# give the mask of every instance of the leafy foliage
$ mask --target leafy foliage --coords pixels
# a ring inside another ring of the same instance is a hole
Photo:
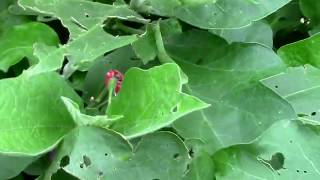
[[[320,179],[319,147],[320,133],[320,71],[319,52],[320,7],[318,1],[308,0],[135,0],[128,1],[119,0],[2,0],[0,4],[0,121],[0,179],[22,179],[31,178],[41,180],[59,179],[158,180],[194,180],[303,179]]]

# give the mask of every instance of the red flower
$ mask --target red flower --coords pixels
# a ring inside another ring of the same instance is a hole
[[[120,71],[116,70],[111,70],[107,72],[105,76],[105,84],[107,88],[108,88],[110,80],[115,78],[116,79],[116,83],[115,92],[116,94],[120,91],[123,79],[124,79],[124,76]]]

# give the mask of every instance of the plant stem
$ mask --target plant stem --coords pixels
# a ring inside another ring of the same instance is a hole
[[[72,75],[76,70],[76,68],[69,62],[64,66],[63,71],[63,77],[66,79],[70,78]]]
[[[117,22],[115,26],[115,28],[119,29],[127,33],[134,34],[138,34],[140,35],[144,33],[144,31],[137,29],[126,26],[119,22]]]

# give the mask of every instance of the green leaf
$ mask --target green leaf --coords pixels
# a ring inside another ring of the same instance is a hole
[[[137,55],[142,61],[145,65],[146,64],[150,61],[154,60],[156,58],[157,54],[157,47],[153,29],[152,25],[148,25],[146,28],[146,32],[139,38],[139,40],[132,44],[133,49]]]
[[[283,71],[285,67],[281,60],[271,49],[255,44],[243,44],[237,43],[227,46],[221,44],[221,39],[202,31],[191,31],[182,35],[178,35],[173,37],[167,41],[167,48],[172,56],[189,77],[189,82],[185,87],[186,92],[201,99],[206,102],[211,104],[212,106],[206,109],[193,113],[178,120],[174,125],[180,135],[186,139],[199,139],[204,142],[208,152],[212,153],[220,149],[231,145],[250,142],[260,135],[275,122],[283,119],[294,118],[295,114],[293,110],[289,104],[279,96],[267,88],[260,84],[260,80]],[[221,46],[215,51],[209,51],[197,42],[200,39],[206,39],[204,43],[212,44],[210,48]],[[189,55],[192,56],[196,52],[199,59],[184,58]],[[191,42],[195,39],[194,43],[185,43]]]
[[[16,176],[28,166],[35,158],[31,157],[15,156],[10,156],[2,154],[0,154],[0,179],[8,179],[12,178]]]
[[[131,68],[125,75],[121,90],[117,96],[112,101],[111,105],[109,105],[107,114],[112,115],[123,115],[124,117],[115,123],[111,128],[123,134],[128,138],[132,138],[149,133],[169,125],[179,118],[194,111],[208,107],[208,104],[201,101],[196,97],[190,96],[181,92],[182,85],[179,67],[175,64],[165,64],[160,66],[152,68],[148,70],[143,70],[136,68]]]
[[[197,139],[198,140],[192,139],[194,140],[186,140],[185,142],[189,150],[189,154],[192,159],[192,160],[189,166],[188,171],[184,177],[183,180],[213,180],[215,176],[214,173],[214,165],[211,156],[201,147],[204,147],[203,142]]]
[[[70,35],[69,43],[50,53],[44,58],[46,62],[51,61],[60,62],[64,61],[62,57],[55,54],[62,54],[69,57],[67,58],[70,62],[70,67],[75,70],[86,71],[96,59],[105,53],[126,45],[130,44],[137,40],[136,35],[120,36],[114,36],[104,31],[104,21],[110,18],[116,18],[141,22],[146,22],[143,18],[133,11],[129,9],[126,5],[112,5],[80,0],[72,0],[68,1],[60,0],[41,1],[31,0],[19,0],[19,4],[23,7],[40,13],[44,13],[56,17],[61,20],[63,25],[68,28]],[[53,59],[49,59],[52,57],[56,57]]]
[[[45,152],[53,148],[61,138],[73,128],[74,124],[64,105],[60,98],[62,96],[72,98],[75,102],[80,102],[79,98],[71,88],[66,83],[62,78],[55,73],[45,73],[34,76],[29,76],[23,75],[16,78],[4,79],[0,81],[0,91],[2,92],[0,96],[0,104],[2,104],[2,108],[0,110],[1,123],[0,144],[0,152],[7,153],[15,153],[29,155],[37,155]]]
[[[236,29],[226,29],[208,30],[211,32],[224,38],[228,43],[237,42],[252,43],[256,43],[264,45],[271,48],[273,47],[273,33],[271,28],[269,25],[262,21],[257,21],[259,22],[255,22],[248,26],[242,28]]]
[[[294,68],[290,68],[285,72],[275,76],[273,76],[262,81],[264,84],[284,98],[291,104],[298,115],[307,119],[314,121],[320,122],[320,70],[309,65],[307,66]],[[295,83],[289,83],[293,81]]]
[[[45,177],[49,177],[60,167],[74,176],[80,179],[104,179],[121,180],[126,179],[130,180],[143,179],[181,179],[185,172],[189,161],[188,152],[182,141],[174,133],[164,132],[159,132],[148,135],[144,137],[139,141],[138,145],[133,148],[130,143],[124,140],[122,136],[110,130],[106,130],[92,127],[81,127],[76,129],[66,137],[58,152],[57,156]]]
[[[57,70],[61,68],[64,58],[63,52],[59,51],[57,46],[48,46],[44,44],[39,44],[37,43],[33,45],[33,55],[37,58],[37,62],[32,66],[25,72],[26,74],[33,75],[39,74],[45,72],[49,72]]]
[[[138,6],[138,10],[149,13],[164,16],[169,16],[176,17],[192,25],[205,29],[213,29],[236,28],[243,27],[253,22],[261,19],[272,13],[277,10],[281,7],[290,2],[290,0],[251,0],[241,1],[219,0],[149,0],[145,0]]]
[[[318,150],[320,149],[318,141],[320,139],[319,134],[320,130],[318,126],[312,126],[304,124],[298,121],[280,121],[273,126],[251,145],[241,145],[228,148],[219,152],[214,155],[214,161],[217,167],[216,170],[216,178],[221,180],[240,179],[250,179],[254,180],[269,179],[279,179],[283,180],[292,179],[320,179],[320,167]]]
[[[123,117],[121,116],[115,116],[109,117],[105,115],[101,115],[91,116],[81,113],[80,109],[78,104],[70,99],[65,97],[62,97],[62,99],[71,116],[75,122],[78,126],[86,126],[90,125],[104,128],[108,128],[110,124],[114,123],[117,120]]]
[[[319,49],[320,43],[320,33],[309,38],[290,44],[284,46],[279,49],[277,53],[279,54],[279,55],[288,66],[302,66],[300,65],[310,64],[316,67],[320,68],[320,53]]]
[[[14,65],[20,61],[25,57],[29,58],[31,63],[37,61],[36,57],[34,57],[33,52],[33,45],[36,43],[43,43],[49,45],[54,46],[58,45],[59,41],[57,34],[48,26],[42,23],[32,22],[33,23],[28,23],[12,27],[11,29],[3,33],[0,37],[0,47],[2,47],[0,51],[0,58],[1,56],[0,65],[0,70],[5,71],[5,72],[13,65]]]

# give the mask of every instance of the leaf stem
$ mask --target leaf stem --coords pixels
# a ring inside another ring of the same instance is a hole
[[[72,75],[76,70],[76,67],[71,63],[69,62],[64,66],[63,71],[63,77],[66,79],[70,78]]]

